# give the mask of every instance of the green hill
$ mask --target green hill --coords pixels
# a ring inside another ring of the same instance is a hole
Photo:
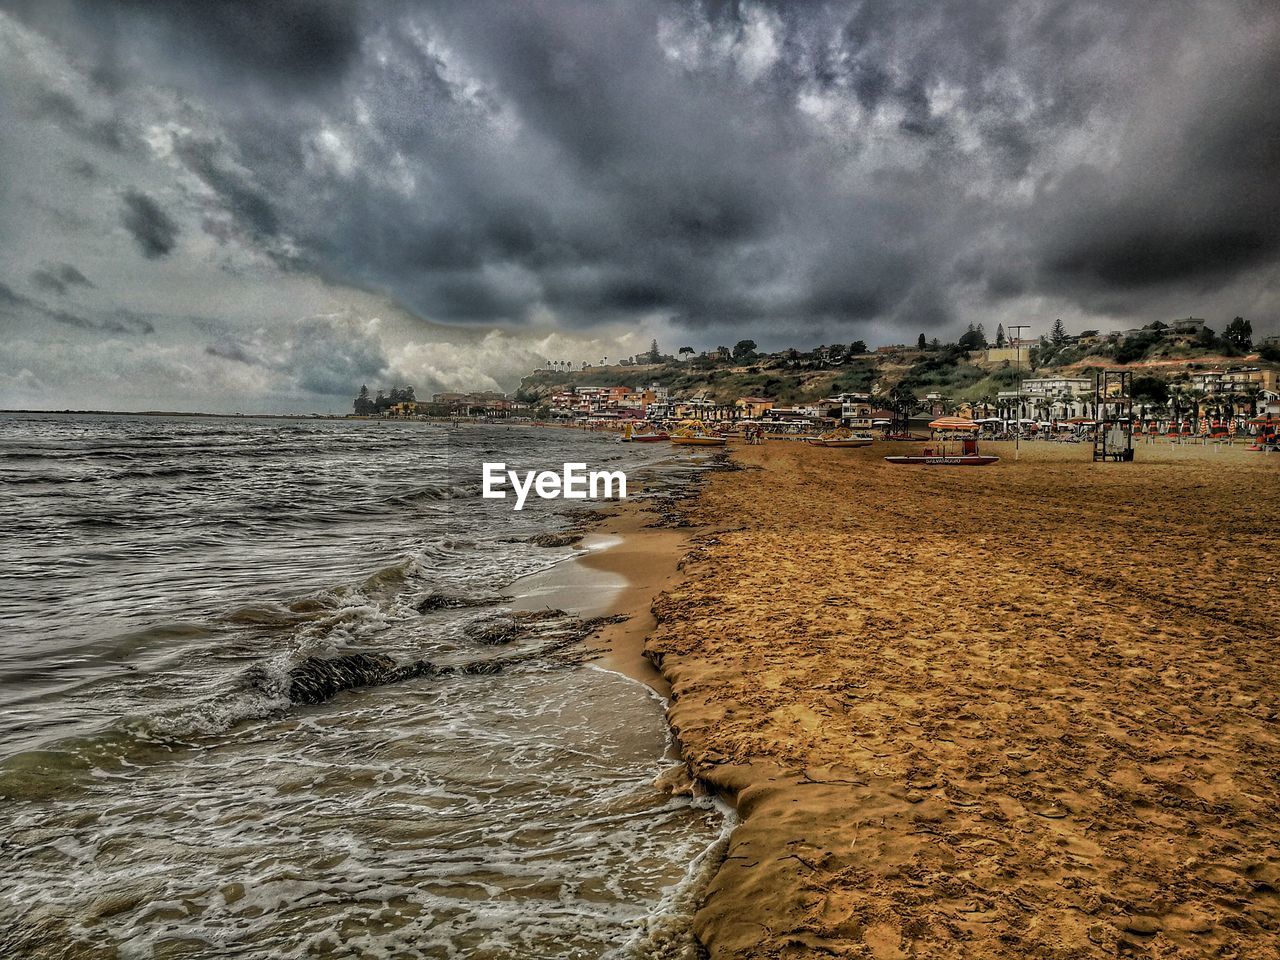
[[[806,354],[793,350],[738,359],[703,356],[684,362],[595,367],[574,371],[539,370],[523,378],[516,398],[536,403],[570,387],[618,385],[634,388],[655,384],[666,387],[673,396],[686,397],[705,392],[714,401],[728,404],[742,396],[762,396],[787,404],[810,402],[841,393],[870,393],[885,397],[894,387],[903,387],[919,397],[937,393],[953,401],[993,401],[1000,390],[1010,390],[1020,378],[1066,373],[1086,377],[1101,369],[1127,368],[1138,374],[1166,380],[1182,378],[1195,369],[1241,365],[1280,367],[1280,354],[1271,348],[1252,354],[1212,335],[1201,343],[1171,342],[1154,330],[1125,338],[1084,344],[1075,340],[1054,344],[1046,339],[1025,353],[1020,368],[1006,361],[986,362],[984,350],[967,350],[955,344],[833,357],[824,354],[825,347]]]

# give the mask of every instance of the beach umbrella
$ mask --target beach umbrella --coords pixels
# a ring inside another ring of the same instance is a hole
[[[967,418],[952,416],[945,416],[932,421],[928,425],[931,430],[948,431],[976,431],[980,427],[972,420]]]

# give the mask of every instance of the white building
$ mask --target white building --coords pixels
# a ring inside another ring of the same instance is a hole
[[[839,416],[846,426],[853,428],[870,428],[873,408],[870,396],[866,394],[844,393],[830,399],[840,405]]]
[[[1094,381],[1087,377],[1054,376],[1022,380],[1021,390],[1005,390],[997,393],[1001,406],[1010,410],[1016,405],[1017,396],[1021,395],[1022,409],[1019,416],[1039,419],[1060,420],[1093,416]]]

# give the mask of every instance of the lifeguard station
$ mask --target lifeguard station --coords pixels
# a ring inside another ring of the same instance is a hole
[[[1131,383],[1133,375],[1127,371],[1103,371],[1095,378],[1095,416],[1097,421],[1094,435],[1093,462],[1128,462],[1134,459]]]

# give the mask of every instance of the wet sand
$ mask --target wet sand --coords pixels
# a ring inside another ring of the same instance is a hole
[[[549,606],[570,610],[583,617],[605,616],[625,618],[602,627],[591,643],[601,651],[596,663],[647,684],[665,699],[671,691],[667,681],[645,654],[644,641],[657,625],[652,609],[655,597],[681,580],[680,563],[696,530],[664,526],[651,501],[634,499],[608,507],[577,546],[583,553],[540,573],[521,579],[511,589],[517,596],[512,609],[537,609]]]
[[[656,621],[635,616],[612,642],[622,651],[644,630],[647,651],[671,686],[670,720],[693,773],[735,799],[743,820],[697,917],[696,930],[713,957],[1271,957],[1280,956],[1280,564],[1275,533],[1280,511],[1280,458],[1237,450],[1142,445],[1134,465],[1093,465],[1086,445],[1024,444],[1021,462],[995,444],[1005,461],[987,469],[894,468],[880,458],[907,445],[835,450],[773,442],[733,450],[744,471],[714,475],[688,513],[695,529],[681,573],[654,561],[640,542],[595,554],[586,563],[629,576],[633,611],[657,588]],[[651,541],[668,562],[680,530]]]

